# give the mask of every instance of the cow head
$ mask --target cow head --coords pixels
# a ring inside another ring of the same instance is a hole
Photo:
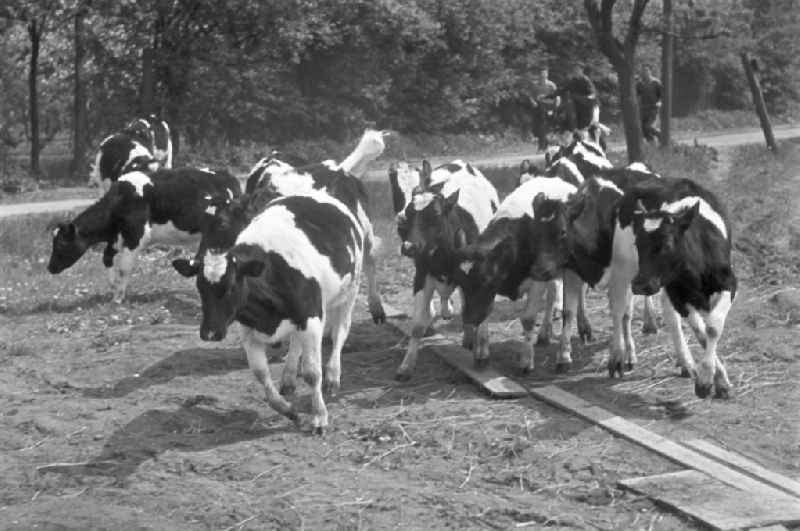
[[[247,278],[260,277],[265,271],[265,262],[251,258],[246,247],[242,249],[237,247],[226,253],[215,254],[207,253],[201,262],[184,259],[177,259],[172,262],[174,268],[185,277],[196,277],[196,285],[201,298],[202,316],[200,338],[206,341],[220,341],[225,338],[229,326],[236,318],[238,312],[246,302],[248,294]]]
[[[201,238],[200,249],[218,252],[226,251],[234,245],[237,237],[250,221],[251,217],[248,212],[250,195],[239,198],[233,198],[227,193],[218,194],[205,196],[206,205],[201,230]]]
[[[549,199],[541,192],[534,197],[532,204],[534,217],[531,223],[528,238],[532,248],[533,262],[530,271],[531,278],[538,281],[548,281],[559,276],[567,263],[568,257],[568,223],[567,206],[562,200]]]
[[[638,255],[639,269],[632,282],[632,290],[634,294],[653,295],[670,282],[679,269],[680,256],[679,247],[684,234],[699,212],[699,202],[692,207],[677,213],[665,212],[657,209],[648,211],[639,199],[633,211],[633,227]]]
[[[531,163],[527,158],[521,162],[520,169],[520,175],[518,179],[517,186],[522,184],[530,179],[542,174],[542,170],[536,166]]]
[[[486,319],[491,312],[495,296],[510,274],[517,257],[517,247],[512,236],[502,231],[493,231],[499,227],[490,225],[489,230],[483,233],[477,241],[458,252],[459,264],[455,281],[463,290],[462,319],[465,326],[477,326]]]
[[[52,274],[57,274],[73,265],[85,252],[89,246],[89,242],[81,235],[77,226],[73,223],[60,223],[53,233],[53,242],[52,253],[48,265],[48,271]]]
[[[393,207],[396,216],[402,214],[411,200],[414,189],[420,185],[421,179],[420,170],[409,166],[407,162],[402,161],[395,164],[390,165],[388,172],[392,195]],[[428,163],[428,171],[431,167]]]
[[[403,241],[401,251],[403,255],[413,258],[421,258],[427,260],[431,260],[437,255],[445,254],[466,245],[466,236],[460,227],[455,209],[460,195],[458,191],[446,197],[435,191],[423,189],[417,189],[413,195],[411,201],[406,208],[404,221],[398,224],[398,230]]]

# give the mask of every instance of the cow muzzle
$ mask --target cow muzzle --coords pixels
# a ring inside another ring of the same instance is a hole
[[[416,245],[409,241],[403,241],[401,245],[401,249],[400,251],[402,255],[407,257],[414,258],[416,255],[417,249]]]
[[[652,277],[646,278],[640,275],[636,275],[632,282],[631,287],[633,294],[639,295],[650,296],[655,295],[660,289],[660,280],[656,277]]]
[[[226,330],[217,330],[205,327],[202,327],[200,331],[200,336],[202,340],[207,341],[215,341],[213,342],[221,341],[225,338],[226,334]]]

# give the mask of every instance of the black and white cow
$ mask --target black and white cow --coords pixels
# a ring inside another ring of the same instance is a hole
[[[262,180],[268,180],[272,174],[287,172],[294,168],[308,166],[310,162],[298,156],[285,154],[274,149],[270,156],[260,159],[251,170],[246,180],[245,190],[245,194],[250,194],[254,192]]]
[[[557,294],[562,287],[555,277],[548,282],[533,281],[531,271],[537,251],[533,246],[534,238],[535,201],[540,195],[545,198],[563,202],[577,190],[575,186],[558,178],[536,177],[526,181],[505,198],[491,221],[475,242],[460,252],[459,278],[464,300],[462,312],[466,348],[474,348],[475,366],[486,367],[489,357],[489,339],[487,319],[492,310],[495,296],[499,294],[513,300],[526,295],[526,306],[520,319],[528,349],[518,362],[522,372],[534,370],[533,346],[535,318],[544,304],[544,315],[537,342],[547,343],[552,333],[552,314]],[[586,317],[581,313],[583,328],[587,336],[591,333]]]
[[[619,284],[614,276],[612,253],[620,244],[614,240],[617,211],[625,189],[650,179],[658,179],[653,174],[627,169],[604,169],[589,177],[567,201],[537,195],[538,206],[534,206],[534,219],[537,230],[532,231],[531,244],[536,250],[530,275],[537,280],[546,281],[564,274],[564,303],[562,329],[558,358],[561,364],[557,369],[566,370],[571,362],[571,336],[580,301],[584,295],[584,283],[594,288],[608,280],[609,300],[613,308],[617,308],[617,291]],[[631,370],[636,358],[630,326],[632,307],[619,315],[612,310],[612,315],[621,318],[621,325],[614,330],[624,334],[626,370]],[[584,333],[579,322],[579,333],[583,337]],[[650,299],[646,299],[646,309]]]
[[[190,168],[159,170],[150,174],[139,171],[130,172],[121,176],[100,199],[77,216],[72,222],[60,224],[54,233],[52,252],[48,267],[49,273],[56,274],[73,265],[92,244],[107,242],[103,257],[104,266],[111,268],[111,278],[114,289],[113,301],[122,302],[138,252],[147,245],[151,237],[152,226],[170,223],[178,230],[192,234],[200,232],[205,222],[208,197],[223,194],[234,199],[241,194],[239,180],[224,171],[215,172]]]
[[[349,333],[353,306],[358,292],[367,236],[361,223],[347,206],[324,191],[315,190],[303,195],[282,197],[274,200],[237,236],[235,246],[222,254],[206,254],[202,263],[181,259],[173,261],[174,268],[186,277],[196,276],[202,303],[203,316],[200,332],[201,339],[212,341],[223,340],[232,321],[241,323],[240,336],[250,367],[259,383],[265,387],[267,401],[275,410],[297,422],[298,414],[292,401],[298,369],[312,390],[312,431],[321,434],[328,424],[328,414],[322,392],[334,393],[339,389],[341,370],[341,350]],[[271,380],[265,346],[289,340],[289,346],[279,393]],[[322,338],[327,330],[331,334],[333,350],[322,374]]]
[[[679,364],[695,377],[695,394],[702,399],[714,391],[716,397],[728,398],[731,386],[726,370],[717,354],[717,346],[736,292],[737,282],[731,263],[731,227],[725,208],[714,194],[690,179],[650,179],[627,190],[620,204],[615,239],[626,245],[619,245],[622,251],[633,248],[635,252],[616,257],[614,266],[621,281],[629,282],[634,294],[653,295],[663,288],[662,303],[665,319],[670,329]],[[705,352],[696,368],[682,332],[679,315],[686,318]],[[620,307],[628,303],[631,291],[619,289]],[[620,352],[612,350],[612,356]]]
[[[339,164],[328,161],[296,168],[278,159],[263,159],[256,164],[248,178],[248,183],[253,182],[253,191],[240,199],[232,201],[225,195],[212,199],[208,211],[210,215],[203,232],[200,249],[211,254],[220,254],[233,246],[239,233],[274,199],[285,196],[309,194],[322,189],[346,205],[359,222],[365,235],[364,267],[367,280],[369,310],[375,323],[385,322],[385,313],[377,284],[377,270],[375,258],[377,242],[368,212],[368,197],[362,180],[352,174],[350,170],[358,171],[362,174],[367,164],[378,157],[384,150],[384,132],[369,130],[364,134],[353,152]]]
[[[433,321],[432,298],[434,291],[438,293],[443,303],[442,310],[446,313],[450,295],[457,286],[455,279],[458,275],[459,251],[474,241],[489,222],[498,207],[499,201],[495,187],[475,167],[463,161],[455,161],[432,170],[428,162],[424,160],[419,184],[398,220],[398,232],[402,241],[401,248],[403,254],[414,260],[415,270],[413,285],[414,300],[411,321],[411,335],[405,357],[396,372],[397,380],[409,380],[415,368],[421,339]]]
[[[107,137],[101,142],[90,169],[89,185],[99,186],[103,191],[107,191],[111,183],[119,179],[121,175],[131,170],[134,164],[140,167],[145,164],[152,172],[160,168],[172,168],[172,142],[169,128],[166,122],[151,115],[149,118],[137,118],[128,123],[125,128]]]

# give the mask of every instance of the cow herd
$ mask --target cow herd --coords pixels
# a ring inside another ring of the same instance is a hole
[[[737,288],[731,265],[731,232],[725,209],[711,192],[687,179],[662,177],[640,163],[614,168],[597,142],[576,136],[570,144],[548,152],[544,170],[523,161],[518,186],[501,201],[493,184],[474,166],[459,159],[434,168],[425,160],[418,169],[402,161],[388,168],[401,254],[414,262],[412,325],[407,350],[395,376],[399,381],[412,378],[423,336],[435,318],[433,296],[439,295],[441,318],[453,317],[452,293],[460,292],[464,347],[473,351],[476,368],[489,364],[489,319],[496,296],[526,300],[520,315],[526,346],[519,360],[520,372],[534,371],[534,344],[551,342],[553,316],[563,317],[555,370],[567,372],[572,364],[571,337],[575,324],[582,341],[593,337],[583,302],[587,287],[606,285],[613,328],[607,366],[610,378],[632,370],[637,360],[631,328],[634,294],[645,296],[644,332],[656,331],[651,297],[661,293],[662,309],[683,375],[694,377],[696,396],[728,397],[731,385],[716,348]],[[363,178],[368,164],[384,153],[386,132],[367,130],[351,154],[340,162],[330,160],[314,163],[276,152],[254,164],[242,193],[240,181],[223,170],[172,168],[169,129],[163,121],[139,119],[101,143],[91,175],[104,182],[102,197],[71,221],[56,228],[48,270],[55,274],[71,266],[94,244],[104,243],[103,262],[111,271],[115,301],[122,302],[138,250],[148,244],[153,225],[171,223],[178,230],[202,235],[195,255],[172,261],[179,274],[195,278],[202,306],[201,339],[222,341],[234,320],[241,326],[239,335],[250,367],[274,410],[299,423],[294,397],[297,377],[301,376],[312,390],[310,425],[315,434],[329,426],[324,396],[337,393],[341,383],[341,351],[347,339],[362,274],[366,277],[368,308],[375,324],[386,320],[376,275],[376,242]],[[289,348],[278,388],[270,376],[265,347],[283,344]],[[695,365],[680,324],[685,317],[705,353]],[[323,336],[331,339],[331,354],[323,364]]]

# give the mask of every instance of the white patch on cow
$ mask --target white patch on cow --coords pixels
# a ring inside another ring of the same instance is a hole
[[[101,184],[102,177],[100,173],[100,163],[102,156],[102,150],[98,150],[93,163],[91,166],[90,171],[89,184],[97,184],[99,187]]]
[[[412,197],[413,208],[417,211],[421,211],[425,209],[433,200],[436,195],[431,192],[424,192],[416,194]]]
[[[629,164],[625,168],[629,170],[647,173],[653,173],[648,166],[641,162],[637,161]]]
[[[441,193],[445,197],[450,197],[457,189],[459,192],[458,205],[471,215],[479,231],[483,231],[493,217],[492,205],[500,204],[496,189],[483,175],[477,168],[472,167],[474,174],[469,172],[466,168],[467,164],[459,159],[452,162],[461,166],[461,170],[452,173],[443,168],[432,171],[431,182],[435,183],[437,179],[443,179],[445,174],[449,176],[444,182]]]
[[[643,222],[643,229],[647,232],[651,232],[655,231],[659,229],[662,223],[663,218],[659,217],[654,218],[645,218]]]
[[[532,203],[533,198],[539,193],[544,193],[547,199],[565,200],[577,190],[575,186],[560,179],[541,177],[535,177],[520,185],[505,198],[494,215],[494,219],[507,218],[516,219],[526,215],[533,217],[534,213]]]
[[[592,110],[592,118],[591,123],[594,124],[599,124],[600,113],[600,109],[599,105],[594,105],[593,109]]]
[[[624,193],[616,184],[611,181],[601,178],[595,178],[596,181],[601,188],[606,188],[610,189],[614,191],[620,195],[624,195]]]
[[[326,159],[321,162],[322,165],[331,170],[336,170],[338,169],[338,165],[335,160],[331,159]]]
[[[519,182],[520,182],[520,184],[524,183],[534,178],[534,175],[533,175],[529,173],[523,173],[525,174],[521,174]]]
[[[123,166],[123,168],[127,167],[131,162],[138,157],[152,158],[153,156],[150,150],[145,146],[137,141],[133,141],[134,146],[128,154],[127,162]]]
[[[307,193],[315,191],[314,186],[314,180],[311,174],[307,173],[298,173],[291,166],[289,171],[283,171],[279,173],[271,174],[269,180],[279,194],[283,196],[298,195],[306,195]]]
[[[463,261],[459,266],[459,267],[464,274],[469,274],[470,272],[474,266],[474,262],[472,261]]]
[[[662,204],[660,210],[674,214],[691,208],[699,202],[700,206],[699,213],[702,216],[718,229],[724,238],[728,239],[728,230],[721,215],[717,212],[702,198],[695,196],[687,196],[675,202],[667,204]]]
[[[420,184],[420,175],[418,170],[412,168],[405,162],[399,162],[397,165],[397,185],[404,197],[404,208],[411,202],[414,189]]]
[[[208,282],[213,283],[219,282],[226,273],[228,264],[226,253],[214,253],[210,251],[207,251],[203,259],[203,275]]]
[[[61,228],[57,227],[53,229],[52,233],[53,237],[57,236],[58,232],[59,234],[60,229]]]
[[[153,184],[150,178],[144,172],[137,171],[127,173],[120,177],[119,181],[129,183],[134,186],[136,192],[139,196],[143,196],[145,186],[152,186]]]
[[[555,219],[555,213],[552,214],[548,216],[542,217],[539,218],[540,221],[549,222]]]
[[[234,195],[233,191],[229,188],[226,188],[226,191],[228,195],[230,200],[234,199]]]
[[[584,182],[584,177],[575,163],[567,158],[562,157],[555,161],[550,167],[556,169],[560,178],[568,181],[572,177],[576,182],[580,183]]]
[[[573,152],[573,156],[579,156],[588,163],[598,168],[612,168],[613,166],[607,158],[598,154],[593,150],[587,148],[583,143],[584,142],[578,142],[575,147]]]
[[[289,266],[297,270],[307,278],[315,278],[321,287],[326,305],[345,289],[350,290],[356,289],[363,261],[363,248],[355,247],[357,256],[354,262],[356,274],[340,277],[333,268],[329,258],[318,251],[305,233],[296,226],[294,214],[286,206],[279,203],[269,207],[256,217],[239,235],[236,244],[245,243],[259,246],[266,251],[280,254]],[[324,192],[315,191],[303,194],[314,199],[318,202],[334,205],[340,212],[348,217],[359,232],[363,230],[355,216],[343,203]]]
[[[385,134],[381,131],[367,129],[362,136],[353,152],[346,157],[336,168],[360,177],[366,172],[367,165],[372,161],[378,158],[383,152],[385,148],[385,144],[383,138]]]
[[[217,207],[212,205],[208,205],[204,212],[207,214],[214,215],[216,214]]]

